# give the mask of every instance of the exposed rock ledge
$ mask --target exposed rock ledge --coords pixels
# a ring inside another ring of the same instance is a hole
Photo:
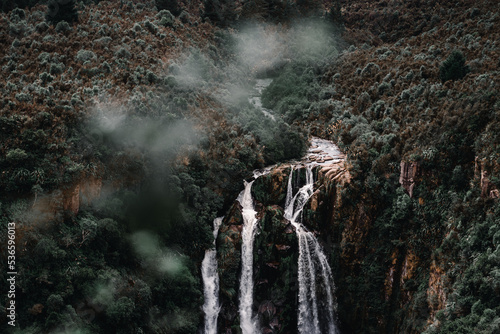
[[[420,175],[420,166],[418,162],[409,162],[401,161],[401,171],[400,175],[399,182],[405,189],[408,193],[410,197],[413,197],[413,190],[416,184],[417,177]]]

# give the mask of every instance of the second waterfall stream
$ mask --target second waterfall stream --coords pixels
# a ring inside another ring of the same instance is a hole
[[[301,223],[303,209],[307,202],[313,194],[314,180],[311,164],[306,168],[306,184],[299,189],[294,196],[292,184],[294,167],[292,165],[288,181],[287,192],[285,204],[285,216],[295,228],[299,245],[298,272],[299,295],[298,296],[298,332],[303,333],[318,334],[323,333],[334,334],[338,333],[335,319],[334,284],[330,267],[327,258],[313,233],[308,231]]]

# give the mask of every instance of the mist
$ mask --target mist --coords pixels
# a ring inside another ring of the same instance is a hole
[[[182,256],[178,253],[160,245],[159,237],[157,235],[147,231],[138,231],[130,236],[130,240],[137,255],[140,257],[142,266],[160,275],[166,274],[169,275],[176,275],[183,268]]]

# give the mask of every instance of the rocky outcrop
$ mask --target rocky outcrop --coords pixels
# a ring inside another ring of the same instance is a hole
[[[285,201],[288,178],[290,171],[290,165],[283,165],[275,168],[268,174],[260,177],[256,179],[252,187],[252,195],[255,200],[264,205],[277,204],[281,204]]]
[[[406,190],[410,197],[413,197],[413,191],[417,181],[417,178],[420,174],[420,166],[418,162],[409,162],[401,161],[401,170],[400,175],[399,182]]]
[[[427,292],[427,300],[429,307],[429,312],[428,325],[434,324],[437,320],[435,318],[437,312],[445,308],[447,297],[446,292],[446,288],[449,284],[444,270],[439,262],[433,260],[429,271],[429,282]]]
[[[54,219],[57,213],[63,210],[77,214],[82,206],[90,205],[92,202],[100,197],[103,185],[101,178],[89,177],[62,190],[56,190],[44,196],[37,196],[33,203],[32,210],[36,217],[35,222],[45,222]]]
[[[476,156],[475,163],[475,168],[474,172],[475,180],[478,180],[481,191],[481,197],[486,198],[486,197],[495,198],[500,198],[500,193],[496,186],[491,181],[489,176],[492,170],[498,169],[498,167],[496,168],[492,164],[488,163],[485,159],[480,159]]]

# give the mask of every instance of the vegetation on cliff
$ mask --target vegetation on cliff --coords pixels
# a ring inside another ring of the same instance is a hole
[[[347,153],[352,181],[342,194],[342,207],[334,210],[331,233],[325,237],[326,247],[331,247],[339,294],[339,317],[346,332],[435,333],[498,332],[500,315],[498,305],[498,262],[494,264],[498,251],[498,224],[494,212],[498,211],[499,142],[492,129],[498,128],[499,117],[498,16],[491,9],[494,2],[484,1],[478,2],[460,1],[449,5],[426,1],[398,4],[382,1],[369,4],[353,2],[344,3],[345,40],[353,44],[331,63],[316,68],[307,87],[314,87],[309,95],[297,78],[296,63],[287,66],[269,88],[267,102],[291,121],[308,128],[313,134],[332,139]],[[302,106],[293,116],[288,108],[279,108],[291,99]]]

